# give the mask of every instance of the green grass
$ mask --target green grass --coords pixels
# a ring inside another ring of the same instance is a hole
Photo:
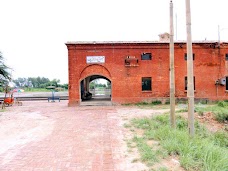
[[[132,106],[134,104],[130,103],[125,103],[120,105],[127,106]]]
[[[217,104],[213,105],[207,105],[201,106],[203,105],[197,106],[196,106],[195,110],[200,114],[198,115],[203,115],[205,111],[206,112],[212,112],[214,115],[215,119],[219,122],[228,122],[228,102],[224,101],[219,101]]]
[[[180,109],[175,112],[178,113],[188,112],[188,109]]]
[[[216,132],[215,134],[213,134],[211,139],[213,139],[215,143],[216,144],[220,146],[228,148],[228,133],[224,131],[220,131]]]
[[[25,88],[25,90],[24,88],[25,92],[50,92],[52,91],[44,88]]]
[[[135,103],[135,105],[140,106],[146,105],[150,105],[150,103],[146,102],[137,102],[139,103]]]
[[[23,90],[26,92],[51,92],[52,90],[51,89],[41,88],[24,88]],[[66,90],[65,90],[63,91],[68,91]]]
[[[170,107],[168,103],[169,103],[169,102],[164,105],[161,104],[163,103],[159,100],[155,100],[157,101],[147,102],[143,101],[145,102],[132,103],[126,103],[121,105],[126,106],[136,106],[140,108],[152,108],[156,110],[157,109],[168,109]]]
[[[146,142],[144,138],[139,137],[135,136],[133,139],[133,143],[134,141],[137,145],[137,147],[141,156],[141,160],[149,165],[153,165],[156,162],[158,162],[157,153],[157,151],[153,150]]]
[[[134,136],[133,141],[137,143],[137,147],[141,155],[141,160],[147,163],[153,164],[158,161],[162,157],[166,156],[166,154],[171,155],[178,155],[179,157],[181,166],[188,170],[196,170],[219,171],[223,171],[227,170],[228,166],[228,132],[218,132],[214,134],[208,131],[205,127],[201,126],[198,122],[195,122],[195,126],[196,134],[194,137],[190,137],[187,131],[187,121],[178,115],[176,122],[176,129],[170,129],[169,122],[169,115],[161,115],[153,118],[133,119],[131,122],[132,127],[136,129],[140,129],[144,130],[144,134],[142,137]],[[150,148],[146,142],[150,140],[160,141],[158,142],[162,148],[159,152]]]
[[[224,101],[220,101],[216,104],[220,107],[228,107],[228,102]]]
[[[153,101],[150,103],[154,105],[158,105],[162,104],[162,102],[158,100],[154,101]]]
[[[3,109],[2,110],[2,105],[0,105],[0,112],[5,112],[7,110]]]
[[[161,167],[156,170],[158,171],[167,171],[169,170],[165,167]]]
[[[163,103],[159,100],[155,100],[157,101],[147,102],[139,102],[134,105],[142,106],[145,105],[147,106],[154,105],[160,105]]]

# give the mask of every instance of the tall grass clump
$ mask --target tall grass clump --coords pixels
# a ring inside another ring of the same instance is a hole
[[[161,105],[163,103],[159,100],[155,100],[157,101],[152,101],[151,104],[154,105]]]
[[[133,143],[134,142],[136,143],[139,150],[139,152],[141,156],[142,161],[147,163],[147,164],[151,165],[158,161],[157,155],[156,151],[152,150],[152,148],[146,143],[145,139],[135,136],[133,139]]]
[[[212,112],[214,116],[215,119],[219,122],[223,123],[228,122],[228,102],[226,101],[218,101],[216,105],[208,106],[207,105],[203,107],[196,107],[196,110],[200,116],[202,114],[205,112]]]
[[[134,104],[137,106],[148,106],[161,105],[162,103],[162,101],[158,100],[154,100],[156,101],[148,102],[144,101],[136,103]]]
[[[224,101],[220,101],[216,104],[220,107],[228,107],[228,102]]]
[[[228,133],[224,131],[219,131],[213,134],[211,139],[215,142],[215,144],[219,145],[219,146],[228,148]]]
[[[161,115],[159,116],[150,118],[136,119],[132,120],[131,125],[137,128],[144,130],[144,136],[143,138],[148,140],[151,139],[158,141],[164,151],[165,151],[170,155],[178,155],[179,157],[181,166],[188,170],[195,170],[218,171],[226,171],[228,168],[228,157],[227,141],[228,132],[219,132],[214,134],[209,132],[206,128],[202,126],[197,122],[195,122],[195,127],[196,133],[194,137],[190,137],[188,133],[187,122],[186,120],[179,116],[176,119],[176,129],[171,129],[169,121],[169,115]]]
[[[144,101],[143,102],[139,102],[134,105],[140,106],[143,105],[148,105],[149,103]]]

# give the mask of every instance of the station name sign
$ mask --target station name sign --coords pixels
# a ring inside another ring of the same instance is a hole
[[[105,56],[86,56],[86,62],[89,63],[105,63]]]

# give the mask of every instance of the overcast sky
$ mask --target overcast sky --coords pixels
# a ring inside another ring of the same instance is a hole
[[[158,34],[166,32],[169,32],[169,6],[170,0],[0,0],[0,50],[3,54],[7,63],[13,70],[13,78],[24,77],[33,77],[42,76],[52,79],[56,78],[61,80],[62,83],[68,83],[68,58],[67,49],[65,45],[66,41],[151,41],[158,40]],[[228,14],[227,10],[228,6],[228,0],[191,0],[192,26],[192,36],[193,40],[218,40],[218,24],[222,30],[220,31],[221,39],[227,41],[228,37]],[[174,6],[174,12],[177,16],[177,22],[175,16],[175,26],[177,24],[177,40],[186,40],[186,29],[185,0],[173,0]]]

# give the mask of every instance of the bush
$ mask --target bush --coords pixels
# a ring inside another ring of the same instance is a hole
[[[204,112],[200,110],[198,111],[198,115],[203,116],[204,114]]]
[[[216,104],[220,107],[228,107],[228,102],[222,101],[220,101]]]
[[[170,104],[170,100],[166,100],[165,104]]]
[[[158,105],[162,104],[162,102],[158,100],[154,101],[153,101],[150,103],[154,105]]]
[[[140,103],[136,103],[136,105],[148,105],[148,102],[138,102]]]
[[[217,105],[208,106],[204,107],[203,106],[199,106],[195,108],[199,115],[203,115],[205,111],[206,112],[212,112],[215,118],[218,122],[227,122],[228,120],[228,102],[223,101],[219,101],[217,104]]]
[[[177,128],[180,129],[186,129],[188,125],[186,124],[188,123],[183,120],[177,119],[176,124]]]
[[[228,111],[226,110],[227,111],[222,111],[216,112],[214,113],[215,119],[219,122],[227,122],[228,120]]]
[[[228,134],[226,132],[220,131],[218,132],[217,132],[213,135],[212,139],[214,140],[215,144],[219,145],[220,146],[228,148]]]

